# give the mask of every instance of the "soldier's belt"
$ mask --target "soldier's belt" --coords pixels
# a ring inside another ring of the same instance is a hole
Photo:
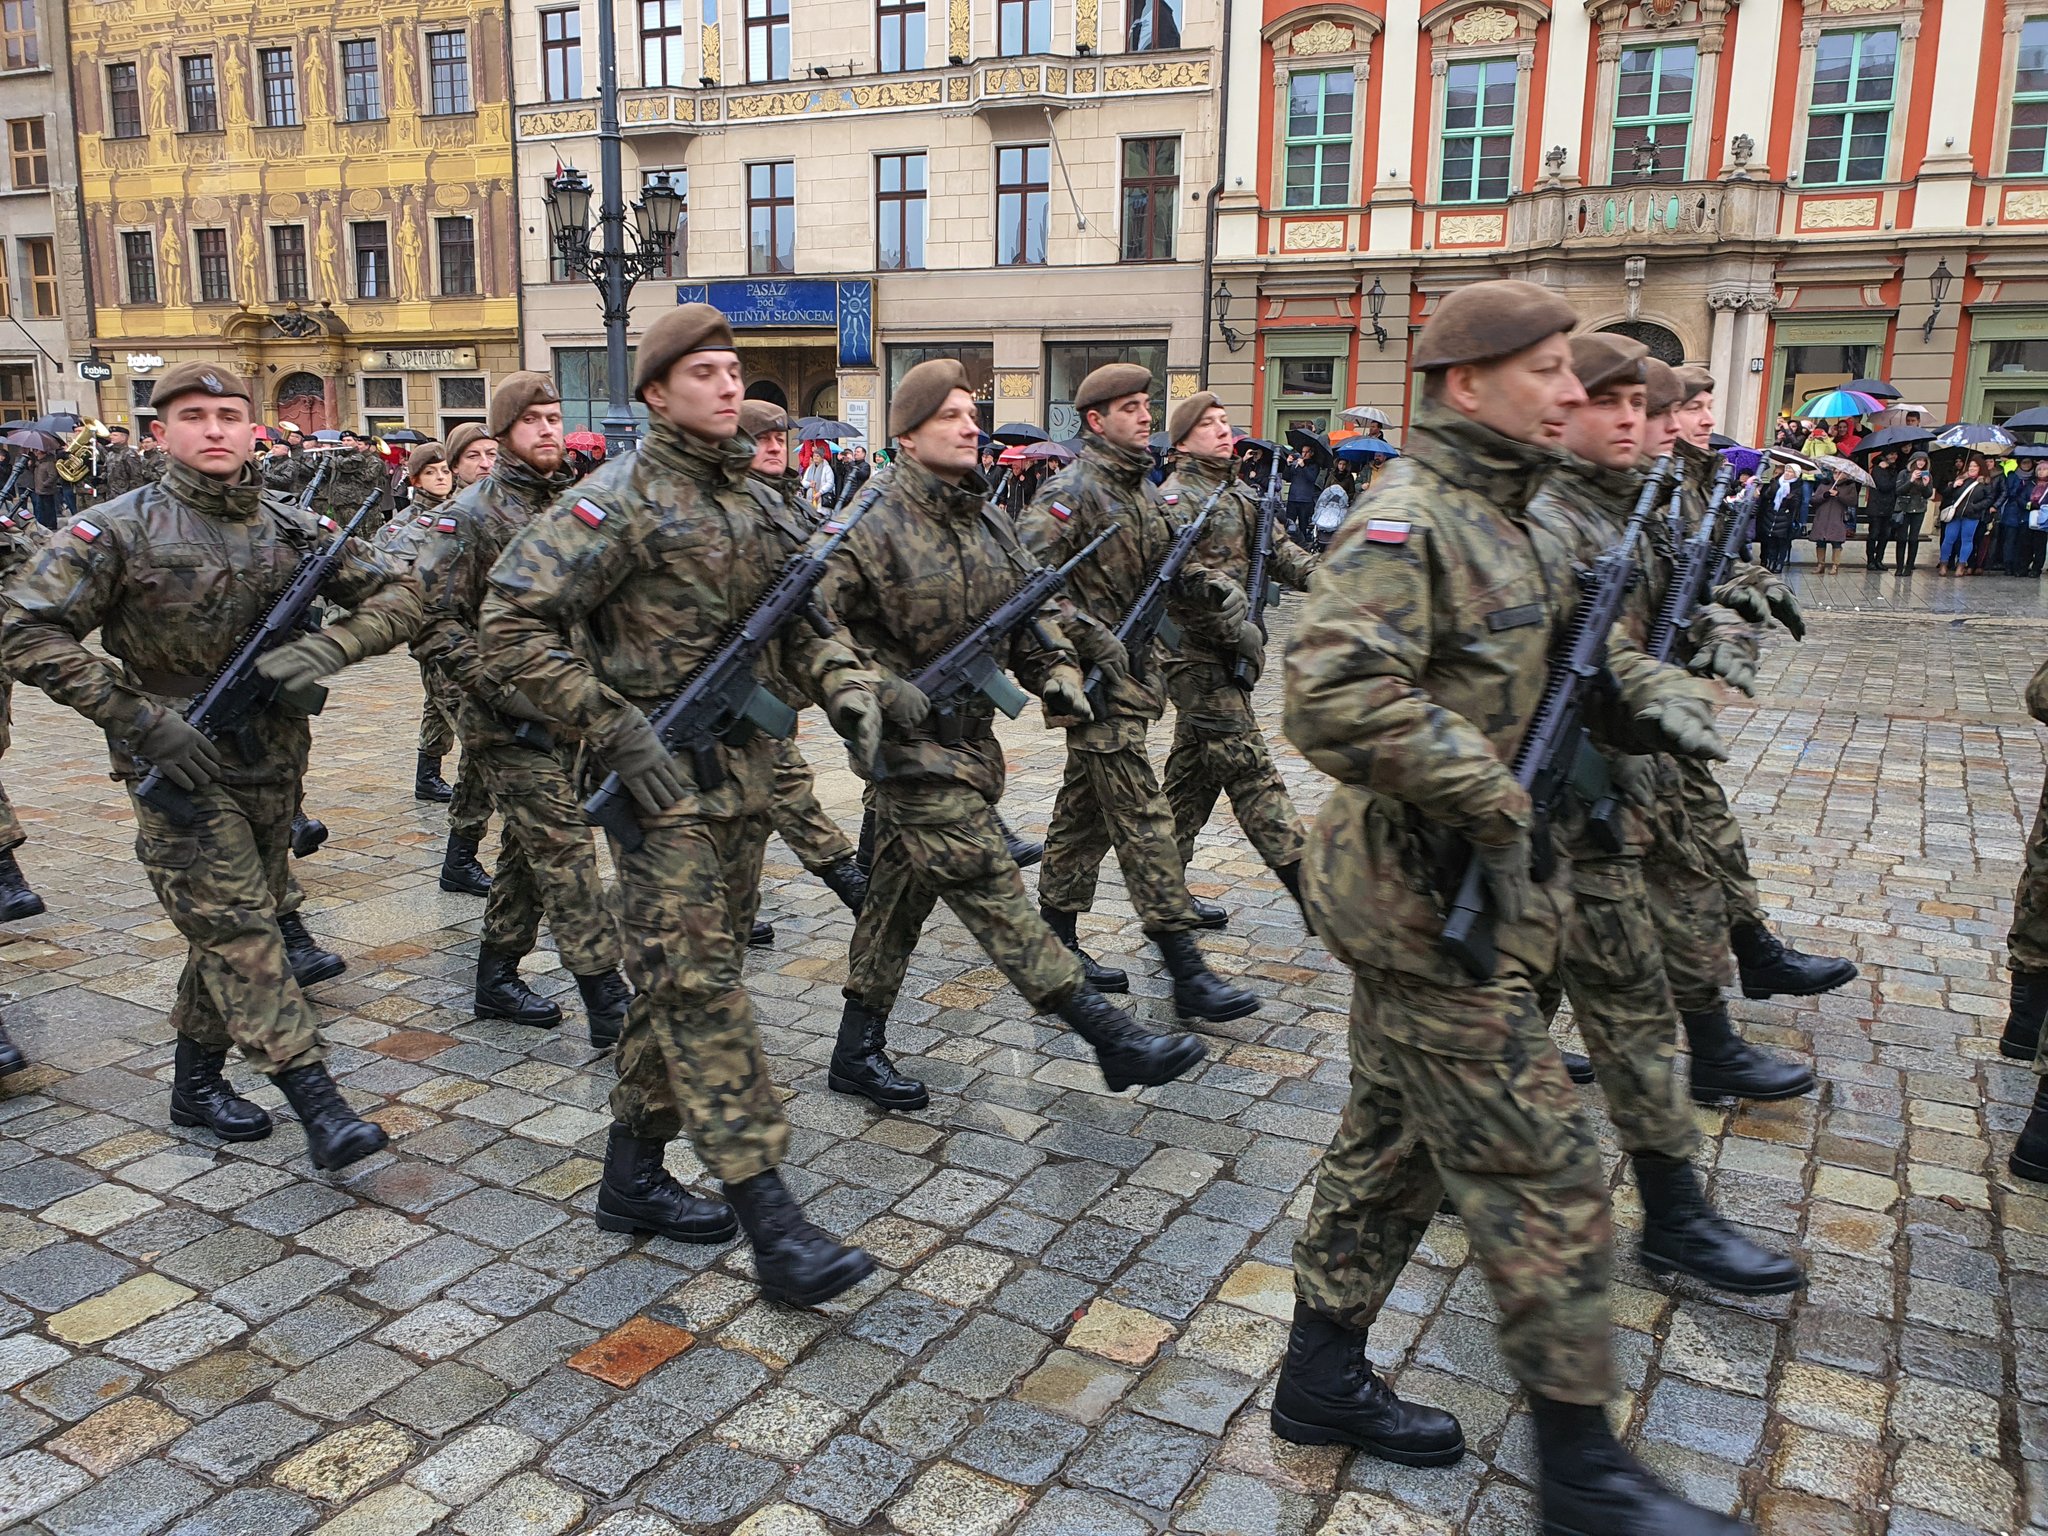
[[[182,674],[140,667],[126,663],[128,673],[141,688],[153,694],[188,697],[201,691],[210,679],[205,675]]]

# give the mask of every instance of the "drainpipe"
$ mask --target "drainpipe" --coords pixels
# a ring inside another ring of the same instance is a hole
[[[1221,45],[1218,54],[1221,77],[1218,106],[1217,176],[1209,192],[1205,223],[1205,245],[1201,299],[1203,330],[1200,363],[1201,384],[1204,389],[1210,387],[1209,370],[1215,322],[1210,310],[1220,209],[1218,201],[1225,183],[1228,136],[1228,107],[1231,76],[1229,62],[1233,0],[1223,0]]]

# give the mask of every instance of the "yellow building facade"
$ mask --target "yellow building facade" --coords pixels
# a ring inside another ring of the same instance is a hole
[[[518,364],[519,297],[509,95],[502,9],[470,0],[353,0],[309,9],[229,0],[74,0],[70,55],[98,355],[114,372],[99,387],[99,414],[109,422],[146,417],[149,388],[166,366],[194,358],[224,364],[255,380],[259,414],[267,421],[379,431],[405,423],[434,436],[483,415],[490,387]]]

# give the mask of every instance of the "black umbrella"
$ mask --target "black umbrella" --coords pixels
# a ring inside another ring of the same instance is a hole
[[[821,441],[832,441],[861,435],[857,429],[841,421],[817,417],[802,417],[798,423],[798,440],[802,442]]]
[[[997,427],[991,435],[997,441],[1010,446],[1050,440],[1047,432],[1032,424],[1012,421]]]
[[[1899,426],[1884,429],[1871,435],[1860,442],[1855,451],[1856,456],[1887,449],[1904,448],[1931,441],[1934,434],[1922,428]]]
[[[2048,445],[2021,445],[2012,450],[2012,457],[2021,460],[2033,460],[2048,459]]]
[[[1842,389],[1861,393],[1885,400],[1897,400],[1902,398],[1900,392],[1888,382],[1874,379],[1855,379],[1838,387]]]
[[[1289,444],[1312,456],[1317,462],[1327,464],[1330,459],[1331,451],[1329,443],[1323,435],[1301,429],[1289,429],[1286,435]]]
[[[1246,452],[1254,450],[1270,454],[1276,454],[1280,451],[1277,445],[1267,440],[1245,435],[1238,438],[1233,445],[1233,453]]]
[[[2036,407],[2018,413],[2001,424],[2008,429],[2031,430],[2048,429],[2048,407]]]
[[[433,441],[424,434],[409,427],[402,427],[393,431],[382,434],[384,440],[387,444],[411,446]]]
[[[1744,446],[1736,440],[1721,434],[1715,433],[1709,436],[1709,446],[1716,450],[1722,450]]]
[[[28,424],[31,428],[62,436],[76,431],[81,424],[81,418],[73,412],[57,412],[44,415]]]

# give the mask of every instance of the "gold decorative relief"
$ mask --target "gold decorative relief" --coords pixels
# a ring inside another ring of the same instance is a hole
[[[671,113],[674,121],[681,123],[689,123],[695,121],[695,103],[691,98],[679,96],[671,98]]]
[[[520,115],[519,132],[521,137],[528,138],[591,132],[597,127],[595,109],[570,109],[568,110],[533,112]]]
[[[1175,62],[1156,62],[1139,65],[1108,66],[1104,72],[1105,89],[1111,91],[1135,91],[1171,89],[1204,86],[1209,83],[1209,64],[1207,60]]]
[[[1076,69],[1073,74],[1073,90],[1078,93],[1093,93],[1096,85],[1096,71],[1092,69]]]
[[[220,219],[223,213],[223,205],[217,197],[202,195],[192,199],[190,206],[191,215],[198,223],[211,223]]]
[[[295,193],[289,192],[280,192],[269,196],[266,206],[270,217],[278,219],[290,219],[299,216],[303,207],[302,199]]]
[[[1290,222],[1285,226],[1282,238],[1282,249],[1288,251],[1314,251],[1340,249],[1344,246],[1345,221],[1341,219],[1305,220]]]
[[[1068,72],[1061,68],[1047,67],[1046,72],[1046,90],[1054,94],[1066,94],[1068,81]]]
[[[940,81],[933,78],[906,82],[854,87],[851,93],[854,103],[863,108],[935,105],[941,100]]]
[[[876,375],[871,372],[848,371],[840,374],[840,390],[843,395],[853,398],[871,399],[875,391]]]
[[[624,104],[623,120],[627,123],[640,123],[659,122],[668,120],[667,102],[665,98],[650,99],[628,99]]]
[[[1076,0],[1075,17],[1075,41],[1092,49],[1097,45],[1098,13],[1098,0]]]
[[[471,191],[467,186],[457,183],[444,183],[437,184],[434,190],[434,200],[437,206],[445,210],[459,210],[469,207],[471,202]]]
[[[949,54],[965,61],[971,54],[970,0],[951,0],[949,11]]]
[[[1000,398],[1008,400],[1020,400],[1034,398],[1037,392],[1037,372],[1031,370],[998,372],[996,376],[997,393]]]
[[[1294,56],[1313,56],[1348,52],[1354,48],[1355,32],[1353,28],[1325,19],[1295,33],[1291,38],[1290,51]]]
[[[701,56],[704,75],[716,85],[722,82],[720,28],[715,22],[701,27]]]
[[[1877,223],[1878,201],[1877,197],[1857,197],[1820,200],[1807,202],[1800,209],[1799,228],[1812,230],[1870,228]]]
[[[2039,221],[2048,220],[2048,191],[2038,190],[2008,190],[2005,195],[2002,210],[2002,218],[2007,222]]]
[[[1855,14],[1900,9],[1899,0],[1823,0],[1822,11],[1833,14]]]
[[[1443,217],[1438,220],[1437,239],[1439,245],[1494,243],[1500,241],[1504,234],[1504,216],[1499,214],[1481,214]]]
[[[382,204],[382,194],[378,189],[370,187],[358,187],[349,194],[348,205],[352,211],[362,214],[369,214],[378,211]]]
[[[969,100],[970,92],[970,81],[964,77],[952,77],[947,82],[947,97],[949,102],[963,103]]]
[[[734,120],[753,120],[765,117],[797,115],[813,104],[816,98],[812,92],[776,92],[733,98],[728,105],[729,115]]]
[[[1009,95],[1034,91],[1038,88],[1039,72],[1036,68],[1008,67],[986,70],[983,77],[983,95]]]
[[[1192,370],[1171,370],[1168,376],[1168,398],[1175,401],[1188,399],[1199,391],[1199,374]]]
[[[1520,28],[1516,17],[1508,11],[1495,6],[1483,6],[1464,13],[1451,24],[1452,40],[1461,45],[1505,42],[1517,36]]]

